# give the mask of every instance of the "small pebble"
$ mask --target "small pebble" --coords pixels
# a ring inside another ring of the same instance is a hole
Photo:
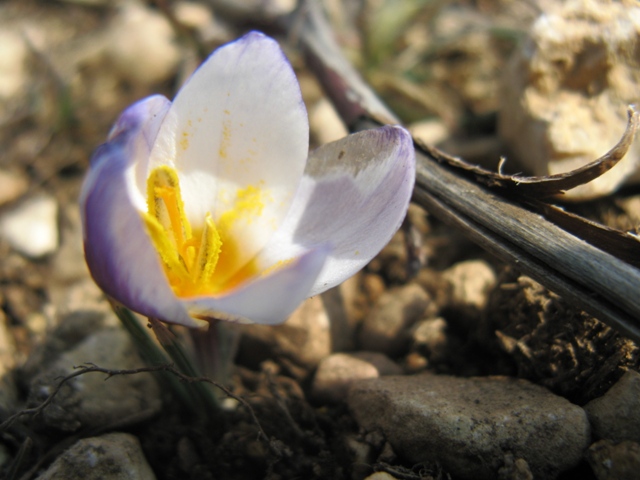
[[[364,350],[381,352],[393,357],[402,354],[410,341],[410,327],[423,316],[430,301],[428,294],[417,284],[412,283],[404,286],[388,290],[381,295],[369,314],[364,319],[359,335],[360,346]]]
[[[414,123],[409,126],[409,130],[413,137],[428,145],[435,145],[446,139],[451,134],[442,120],[436,119],[430,119]]]
[[[457,263],[448,269],[443,274],[443,279],[449,283],[451,287],[451,293],[450,306],[454,308],[468,312],[477,312],[484,308],[487,302],[490,291],[496,284],[496,274],[486,261],[478,260],[471,260]]]
[[[602,440],[593,444],[589,449],[587,453],[587,459],[593,470],[598,480],[638,480],[640,469],[640,444],[629,441],[624,441],[617,444],[609,440]]]
[[[384,281],[380,275],[371,273],[368,273],[363,276],[363,287],[368,297],[371,302],[376,302],[378,299],[386,289]]]
[[[376,472],[369,476],[364,480],[398,480],[397,478],[386,472]]]
[[[322,98],[310,109],[309,116],[310,130],[316,143],[320,145],[328,143],[346,137],[349,133],[333,106],[326,98]]]
[[[150,86],[166,80],[176,73],[182,56],[176,40],[174,31],[167,19],[157,11],[135,2],[125,2],[119,9],[118,15],[113,19],[109,32],[109,40],[106,47],[108,56],[121,76],[135,85],[144,86]]]
[[[427,354],[430,361],[435,362],[445,358],[447,351],[447,322],[442,318],[439,317],[435,318],[431,318],[419,321],[414,327],[412,333],[413,347],[419,349]]]
[[[332,352],[331,319],[320,295],[308,299],[299,306],[285,323],[275,326],[270,326],[254,324],[241,326],[242,335],[237,358],[238,363],[255,369],[266,359],[282,358],[306,369],[314,368],[320,361]]]
[[[26,66],[28,55],[28,49],[23,37],[19,31],[12,31],[8,29],[5,24],[0,32],[0,99],[10,99],[20,94],[28,83],[28,78]],[[0,117],[7,112],[2,111],[2,103],[0,103]]]
[[[57,218],[58,212],[58,206],[56,200],[50,196],[42,195],[30,199],[4,215],[0,220],[0,233],[16,251],[32,259],[38,259],[55,252],[59,244],[59,235]]]
[[[17,199],[28,190],[28,181],[24,176],[16,173],[4,170],[0,170],[0,206],[11,202]],[[0,44],[2,41],[0,37]]]
[[[351,354],[337,353],[331,355],[320,362],[312,384],[312,394],[315,399],[322,402],[331,402],[335,403],[343,401],[346,397],[348,389],[353,381],[366,378],[375,378],[385,375],[398,375],[402,373],[402,369],[382,353],[359,351]]]

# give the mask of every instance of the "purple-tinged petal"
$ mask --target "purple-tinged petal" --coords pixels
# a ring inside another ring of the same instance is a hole
[[[325,266],[312,288],[310,295],[318,294],[342,282],[366,265],[388,242],[400,226],[406,213],[415,181],[415,155],[410,134],[401,127],[388,126],[361,132],[323,146],[311,153],[304,176],[290,212],[281,227],[258,257],[258,262],[263,268],[287,258],[294,257],[318,244],[328,243],[333,247]]]
[[[216,273],[225,277],[231,276],[260,251],[285,217],[303,173],[308,151],[308,119],[298,83],[292,68],[276,41],[256,32],[252,32],[214,52],[180,90],[162,127],[152,153],[151,168],[166,163],[178,170],[187,218],[195,229],[202,227],[206,214],[210,212],[216,225],[222,224],[226,234],[239,244],[234,256],[224,259],[230,263]]]
[[[80,204],[83,220],[85,257],[93,278],[105,293],[134,311],[169,322],[192,326],[200,325],[189,316],[182,304],[173,293],[159,262],[158,255],[143,225],[139,205],[135,206],[138,190],[136,186],[136,171],[139,162],[145,162],[157,130],[159,116],[166,111],[167,102],[159,97],[153,97],[128,108],[116,123],[107,143],[101,146],[95,153],[81,193]]]
[[[213,297],[200,297],[183,300],[191,314],[198,318],[207,319],[215,319],[246,323],[255,323],[272,325],[284,322],[288,317],[303,300],[311,296],[310,292],[330,252],[330,248],[325,245],[316,248],[276,268],[271,272],[226,294]]]

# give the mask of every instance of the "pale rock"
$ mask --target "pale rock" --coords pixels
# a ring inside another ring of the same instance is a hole
[[[11,412],[17,402],[18,393],[12,372],[16,362],[16,347],[7,326],[7,318],[1,310],[0,313],[0,412]]]
[[[618,443],[613,442],[610,440],[602,440],[593,444],[589,449],[587,453],[587,459],[593,470],[595,475],[598,480],[637,480],[640,470],[640,444],[630,441],[625,441]]]
[[[310,109],[309,116],[309,120],[310,130],[314,140],[318,144],[322,145],[343,138],[347,136],[349,132],[333,106],[327,99],[323,97]]]
[[[9,30],[4,25],[0,32],[0,99],[7,100],[19,95],[24,91],[25,87],[28,83],[28,75],[26,63],[28,54],[28,49],[25,41],[20,32]],[[0,109],[0,115],[4,113]]]
[[[384,292],[386,290],[386,286],[384,280],[380,275],[372,273],[366,273],[363,277],[363,288],[371,302],[375,303],[378,299]]]
[[[73,480],[155,480],[156,478],[144,455],[139,441],[135,436],[125,433],[111,433],[96,437],[86,438],[78,441],[60,455],[43,474],[37,477],[37,480],[52,480],[56,479]]]
[[[527,461],[521,458],[515,458],[510,453],[505,456],[504,466],[499,469],[498,476],[498,480],[535,480],[530,470]]]
[[[346,397],[349,386],[356,380],[368,378],[375,378],[385,375],[400,375],[402,371],[401,367],[381,353],[360,351],[352,353],[335,353],[322,360],[318,366],[312,385],[312,394],[315,399],[321,402],[330,402],[337,403],[343,401]]]
[[[28,190],[28,180],[22,175],[4,170],[0,170],[0,206],[13,201],[17,199]],[[0,45],[2,41],[0,37]]]
[[[359,334],[360,347],[364,350],[381,352],[391,356],[400,355],[408,345],[410,340],[410,327],[423,316],[430,301],[429,295],[418,285],[413,282],[404,286],[388,290],[382,294],[363,322]]]
[[[618,441],[628,440],[640,443],[640,373],[629,369],[604,395],[591,401],[584,407],[587,413],[593,429],[594,437]]]
[[[183,25],[192,30],[196,33],[199,40],[206,46],[216,46],[233,40],[236,36],[231,25],[220,20],[215,15],[209,5],[192,1],[180,1],[174,5],[173,10],[176,19]]]
[[[161,407],[160,391],[154,377],[148,373],[115,376],[108,379],[101,373],[87,373],[76,377],[65,383],[51,403],[37,419],[49,427],[67,431],[75,431],[82,428],[97,428],[104,427],[136,415],[149,415],[159,412]],[[100,330],[84,339],[71,350],[62,354],[31,381],[28,403],[32,406],[38,405],[48,397],[63,376],[74,372],[74,367],[88,362],[110,369],[135,369],[144,365],[135,352],[135,348],[126,332],[120,329],[106,329]]]
[[[421,320],[416,323],[412,331],[413,348],[425,352],[431,362],[437,362],[442,360],[446,357],[448,341],[447,336],[447,330],[448,326],[446,321],[440,317]]]
[[[580,167],[606,153],[618,142],[627,124],[627,104],[637,102],[640,73],[637,62],[637,52],[640,47],[640,6],[633,2],[613,2],[606,0],[574,0],[556,3],[534,22],[526,40],[515,54],[505,72],[499,123],[500,135],[520,163],[535,175],[557,174]],[[595,180],[566,193],[565,198],[586,199],[610,193],[623,183],[640,178],[640,139],[636,139],[625,158],[611,170]]]
[[[175,34],[168,20],[161,14],[137,2],[127,2],[119,7],[119,13],[113,20],[108,33],[108,39],[106,43],[106,54],[122,77],[137,85],[153,85],[166,80],[176,73],[181,57],[181,53],[176,41]]]
[[[488,300],[488,296],[491,290],[496,285],[496,276],[494,271],[485,261],[479,260],[470,260],[457,263],[445,271],[441,277],[448,282],[451,288],[451,297],[448,306],[469,313],[471,312],[476,313],[484,308]]]
[[[202,30],[207,28],[213,21],[213,15],[211,9],[204,4],[191,1],[180,1],[175,3],[173,10],[176,19],[184,26],[197,30]]]
[[[69,284],[83,279],[88,276],[88,269],[84,260],[83,238],[81,217],[79,205],[74,202],[64,207],[62,211],[64,220],[60,235],[62,239],[61,245],[53,258],[53,264],[52,273],[55,279],[55,283],[62,285],[66,288]]]
[[[398,480],[398,478],[386,472],[385,472],[379,471],[381,472],[376,472],[366,477],[365,480]]]
[[[0,311],[0,378],[6,375],[15,367],[16,349],[14,341],[7,324],[7,319],[4,312]]]
[[[422,374],[410,376],[390,376],[354,382],[348,394],[348,405],[359,425],[366,430],[381,430],[394,449],[410,462],[437,462],[455,478],[480,480],[497,478],[497,472],[511,460],[520,458],[524,460],[535,478],[554,478],[557,474],[578,464],[590,442],[589,424],[584,410],[541,387],[522,380],[498,377],[459,378],[441,375]]]
[[[58,206],[55,199],[46,195],[40,195],[25,202],[3,215],[0,221],[0,233],[16,251],[32,259],[37,259],[53,253],[57,249],[59,241],[58,222],[57,218],[58,212]]]
[[[275,358],[283,358],[305,368],[314,368],[321,360],[332,352],[331,320],[320,296],[316,296],[308,299],[297,308],[287,321],[281,325],[271,326],[254,324],[241,326],[242,336],[239,349],[239,363],[255,368],[265,360]]]
[[[408,128],[413,137],[427,145],[435,145],[440,143],[448,137],[450,133],[442,120],[438,119],[428,119],[422,121],[413,123]]]
[[[357,274],[344,281],[339,285],[324,292],[320,295],[323,305],[330,319],[332,351],[349,351],[355,349],[355,331],[365,315],[365,302],[364,295],[361,290],[362,277],[362,273],[358,272]]]

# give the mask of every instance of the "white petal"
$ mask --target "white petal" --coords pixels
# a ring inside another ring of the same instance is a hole
[[[210,211],[216,224],[223,214],[234,207],[239,190],[254,187],[260,194],[251,201],[262,212],[245,219],[238,218],[231,227],[232,238],[242,242],[234,266],[226,271],[229,276],[254,256],[265,244],[284,218],[303,173],[308,149],[308,120],[295,74],[277,42],[253,31],[238,40],[216,50],[180,90],[162,127],[152,154],[152,166],[165,163],[175,166],[179,173],[187,217],[195,228],[203,223],[206,213]]]
[[[333,248],[324,268],[310,292],[315,295],[342,282],[366,265],[388,242],[400,226],[406,213],[415,181],[415,157],[411,135],[401,127],[389,126],[358,133],[321,147],[311,154],[304,177],[291,210],[281,227],[258,257],[258,263],[263,267],[298,255],[316,245],[328,242]]]
[[[158,259],[158,254],[144,228],[139,210],[130,194],[138,192],[135,186],[137,162],[145,162],[157,131],[157,117],[166,112],[167,100],[159,97],[152,97],[129,108],[121,116],[114,128],[108,142],[100,147],[95,153],[82,190],[80,204],[83,221],[85,257],[93,278],[105,293],[136,312],[169,322],[198,327],[198,323],[190,317],[181,302],[176,298],[167,281]]]
[[[284,322],[288,317],[303,300],[311,296],[310,292],[319,274],[330,251],[329,247],[325,245],[305,253],[292,261],[276,269],[270,274],[246,284],[228,294],[215,297],[204,297],[185,299],[184,302],[191,314],[197,318],[225,320],[243,323],[256,323],[273,325]]]

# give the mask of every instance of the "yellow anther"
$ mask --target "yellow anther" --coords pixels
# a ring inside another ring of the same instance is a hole
[[[193,272],[196,282],[203,284],[210,284],[220,255],[222,243],[219,233],[212,219],[210,214],[207,214],[203,231],[201,237],[199,248],[198,256]]]
[[[217,227],[210,213],[206,215],[202,228],[193,229],[185,213],[177,171],[170,166],[161,166],[154,169],[150,174],[147,181],[147,213],[143,213],[143,219],[153,244],[157,250],[169,282],[176,295],[184,297],[217,293],[233,287],[256,275],[258,271],[255,262],[251,261],[239,269],[237,261],[241,246],[230,236],[230,227],[240,219],[250,222],[252,217],[261,216],[264,205],[258,189],[254,187],[238,190],[234,207],[220,216]]]

